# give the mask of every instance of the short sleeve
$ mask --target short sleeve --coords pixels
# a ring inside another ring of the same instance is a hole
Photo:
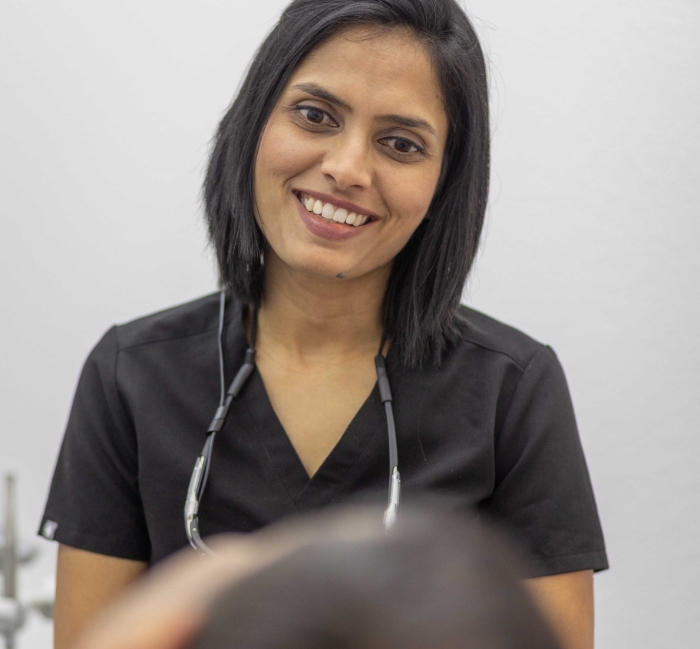
[[[603,537],[593,493],[564,373],[553,350],[543,346],[527,364],[512,397],[502,424],[495,437],[496,482],[493,494],[483,505],[483,510],[516,539],[529,561],[531,576],[542,576],[591,569],[598,571],[608,567]]]
[[[70,546],[106,555],[136,560],[149,561],[150,545],[139,490],[137,441],[134,427],[121,399],[116,380],[118,356],[117,327],[112,327],[90,354],[82,370],[52,481],[47,503],[39,532],[42,536]]]

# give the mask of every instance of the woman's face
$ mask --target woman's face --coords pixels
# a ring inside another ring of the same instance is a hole
[[[289,268],[320,277],[352,279],[387,269],[425,216],[439,180],[448,127],[441,90],[428,52],[417,39],[404,30],[381,31],[370,27],[354,27],[339,33],[314,50],[293,73],[262,134],[255,167],[256,218],[276,256]]]

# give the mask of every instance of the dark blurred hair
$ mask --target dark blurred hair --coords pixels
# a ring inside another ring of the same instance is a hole
[[[501,540],[479,526],[449,516],[403,511],[394,529],[352,539],[329,536],[304,547],[239,583],[218,598],[204,627],[190,649],[556,649],[560,648],[519,581],[520,572]],[[379,522],[382,514],[373,511],[371,515]]]
[[[264,289],[260,258],[266,242],[254,218],[253,176],[258,143],[268,119],[294,69],[315,47],[343,28],[361,24],[409,28],[429,50],[440,81],[449,122],[449,130],[441,178],[431,204],[428,215],[395,260],[384,301],[384,328],[398,349],[403,363],[410,367],[427,362],[439,363],[444,351],[460,339],[456,310],[477,249],[488,195],[490,145],[487,81],[483,53],[472,25],[455,0],[293,0],[261,46],[234,101],[219,126],[204,185],[204,195],[210,238],[217,255],[222,284],[244,303],[260,305]]]

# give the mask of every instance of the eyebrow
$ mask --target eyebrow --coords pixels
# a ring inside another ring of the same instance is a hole
[[[348,112],[352,112],[350,105],[345,102],[331,92],[316,84],[312,83],[303,83],[292,86],[293,89],[297,89],[312,95],[336,105]]]
[[[384,115],[376,116],[376,121],[388,122],[411,128],[417,128],[426,130],[435,136],[437,136],[435,129],[426,121],[419,118],[409,117],[392,114],[388,114]]]
[[[312,95],[335,105],[341,108],[347,112],[352,112],[351,106],[329,91],[318,85],[313,83],[301,83],[292,86],[292,88]],[[430,123],[423,119],[392,114],[384,114],[376,117],[375,120],[381,122],[387,122],[406,127],[422,129],[426,130],[435,136],[437,135],[436,130],[432,127]]]

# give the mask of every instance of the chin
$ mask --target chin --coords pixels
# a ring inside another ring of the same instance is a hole
[[[344,273],[346,278],[351,273],[352,265],[349,263],[344,265],[336,258],[332,259],[308,259],[292,266],[295,270],[318,279],[337,279],[339,274]]]

